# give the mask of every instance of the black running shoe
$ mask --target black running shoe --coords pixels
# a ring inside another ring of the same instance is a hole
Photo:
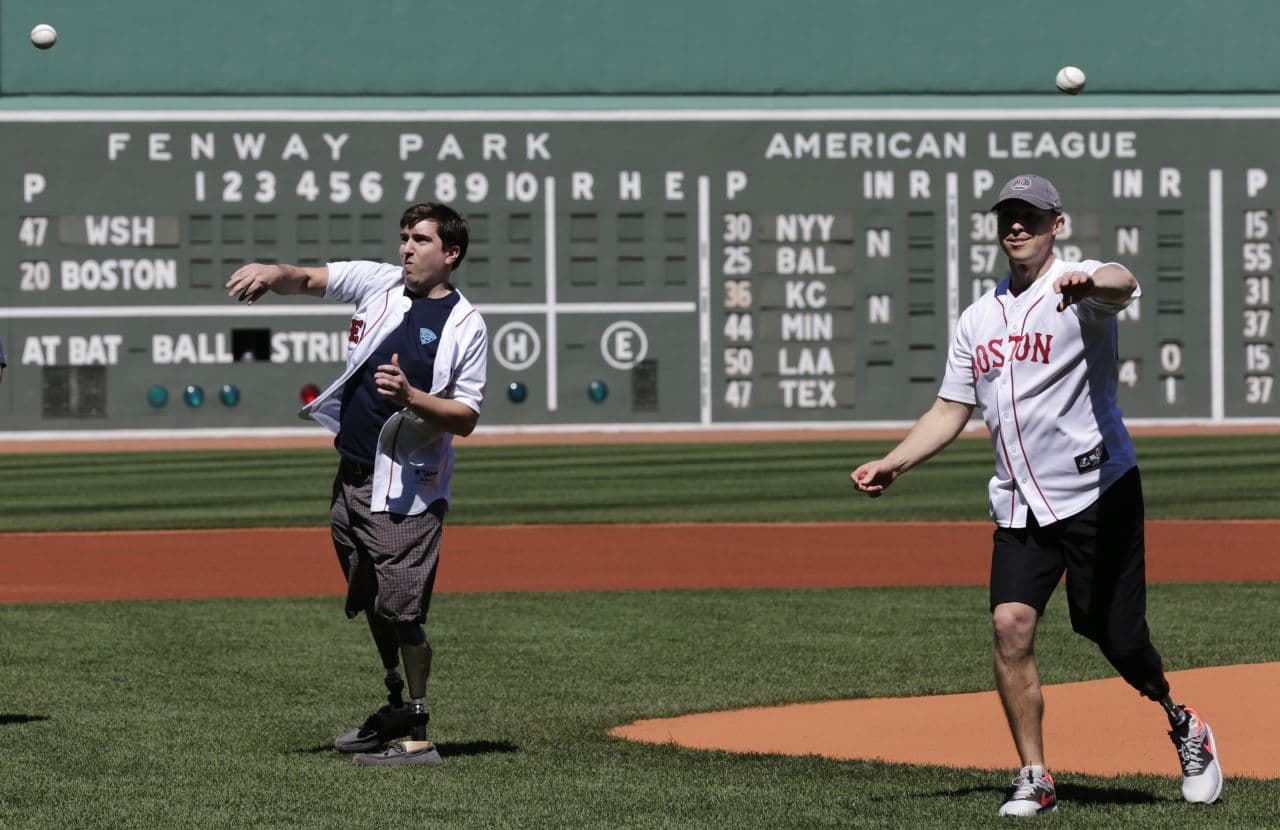
[[[369,717],[360,727],[337,737],[334,744],[336,750],[347,753],[363,752],[380,748],[389,741],[406,736],[410,733],[413,720],[412,708],[407,705],[396,707],[386,704]]]

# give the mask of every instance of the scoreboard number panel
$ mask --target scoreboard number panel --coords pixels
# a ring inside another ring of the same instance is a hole
[[[1119,319],[1118,365],[1121,404],[1128,418],[1167,422],[1280,420],[1275,317],[1280,230],[1280,172],[1270,150],[1280,138],[1280,112],[1133,110],[955,110],[896,111],[338,112],[0,113],[0,185],[8,196],[0,202],[0,328],[10,365],[0,392],[3,431],[274,428],[299,426],[295,412],[308,387],[325,387],[344,364],[352,309],[307,298],[269,297],[249,308],[228,299],[221,287],[233,269],[248,261],[392,260],[397,256],[399,214],[414,201],[448,201],[469,219],[473,242],[455,281],[485,315],[491,336],[486,426],[539,429],[566,426],[878,424],[911,421],[931,404],[941,381],[951,332],[961,311],[1006,274],[991,205],[1002,182],[1020,172],[1038,172],[1057,182],[1068,210],[1059,256],[1124,262],[1139,278],[1144,293]]]

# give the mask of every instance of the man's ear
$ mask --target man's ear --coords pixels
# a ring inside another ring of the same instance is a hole
[[[455,245],[446,249],[444,253],[446,263],[453,266],[461,255],[461,247]]]

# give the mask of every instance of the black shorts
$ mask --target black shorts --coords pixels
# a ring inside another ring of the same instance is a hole
[[[999,528],[995,529],[990,584],[990,609],[1008,601],[1028,604],[1042,614],[1064,571],[1073,629],[1109,650],[1125,652],[1144,648],[1150,639],[1145,617],[1145,557],[1143,500],[1139,472],[1135,466],[1108,488],[1094,504],[1077,514],[1041,528],[1029,512],[1027,528]]]

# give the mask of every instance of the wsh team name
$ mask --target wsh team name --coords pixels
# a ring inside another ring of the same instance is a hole
[[[996,338],[975,347],[973,358],[973,368],[975,380],[979,377],[1013,362],[1049,363],[1053,335],[1039,332],[1020,334],[1012,334],[1005,338]]]

